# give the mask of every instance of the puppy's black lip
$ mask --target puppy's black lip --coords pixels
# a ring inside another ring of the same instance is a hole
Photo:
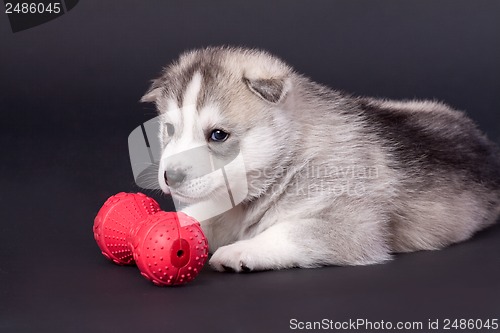
[[[221,265],[225,272],[229,272],[234,273],[235,271],[234,269],[230,267],[225,265]]]
[[[241,268],[243,272],[247,273],[252,271],[249,267],[245,265],[241,265]]]

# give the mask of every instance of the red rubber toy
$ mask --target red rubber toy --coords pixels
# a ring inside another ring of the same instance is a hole
[[[104,256],[119,265],[123,265],[136,263],[143,276],[157,285],[177,285],[186,283],[194,279],[198,274],[208,258],[208,243],[197,221],[181,212],[162,212],[157,202],[153,199],[141,193],[134,194],[122,192],[109,198],[104,204],[95,218],[93,230],[96,241]]]

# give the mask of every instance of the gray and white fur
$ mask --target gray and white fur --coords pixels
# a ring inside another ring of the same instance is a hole
[[[244,159],[248,185],[246,199],[227,212],[201,223],[213,253],[209,264],[216,270],[247,271],[330,265],[365,265],[389,261],[392,253],[439,249],[470,238],[475,232],[495,223],[500,213],[500,151],[464,113],[434,101],[396,101],[350,96],[319,84],[297,73],[280,59],[260,50],[228,47],[210,47],[185,53],[156,79],[141,101],[155,103],[163,120],[161,135],[164,149],[159,175],[162,189],[166,192],[193,199],[226,190],[218,185],[205,185],[199,193],[187,184],[197,175],[190,175],[190,166],[176,162],[176,173],[168,174],[171,167],[168,156],[191,146],[195,142],[206,144],[213,155],[224,155],[237,146]],[[229,135],[225,141],[211,141],[210,133],[220,128]],[[175,188],[167,185],[169,176],[175,180]],[[195,127],[201,128],[201,134],[196,134]]]

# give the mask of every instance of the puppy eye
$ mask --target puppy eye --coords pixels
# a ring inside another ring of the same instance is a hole
[[[212,131],[210,135],[210,140],[216,142],[222,142],[226,141],[229,136],[229,134],[219,129],[216,129]]]
[[[174,127],[171,123],[167,123],[165,124],[167,133],[168,136],[172,136],[173,135],[175,131]]]

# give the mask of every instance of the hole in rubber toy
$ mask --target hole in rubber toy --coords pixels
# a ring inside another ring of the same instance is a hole
[[[171,263],[176,267],[181,268],[179,267],[183,267],[189,262],[190,256],[190,246],[188,242],[184,239],[178,239],[173,242],[171,249]]]

